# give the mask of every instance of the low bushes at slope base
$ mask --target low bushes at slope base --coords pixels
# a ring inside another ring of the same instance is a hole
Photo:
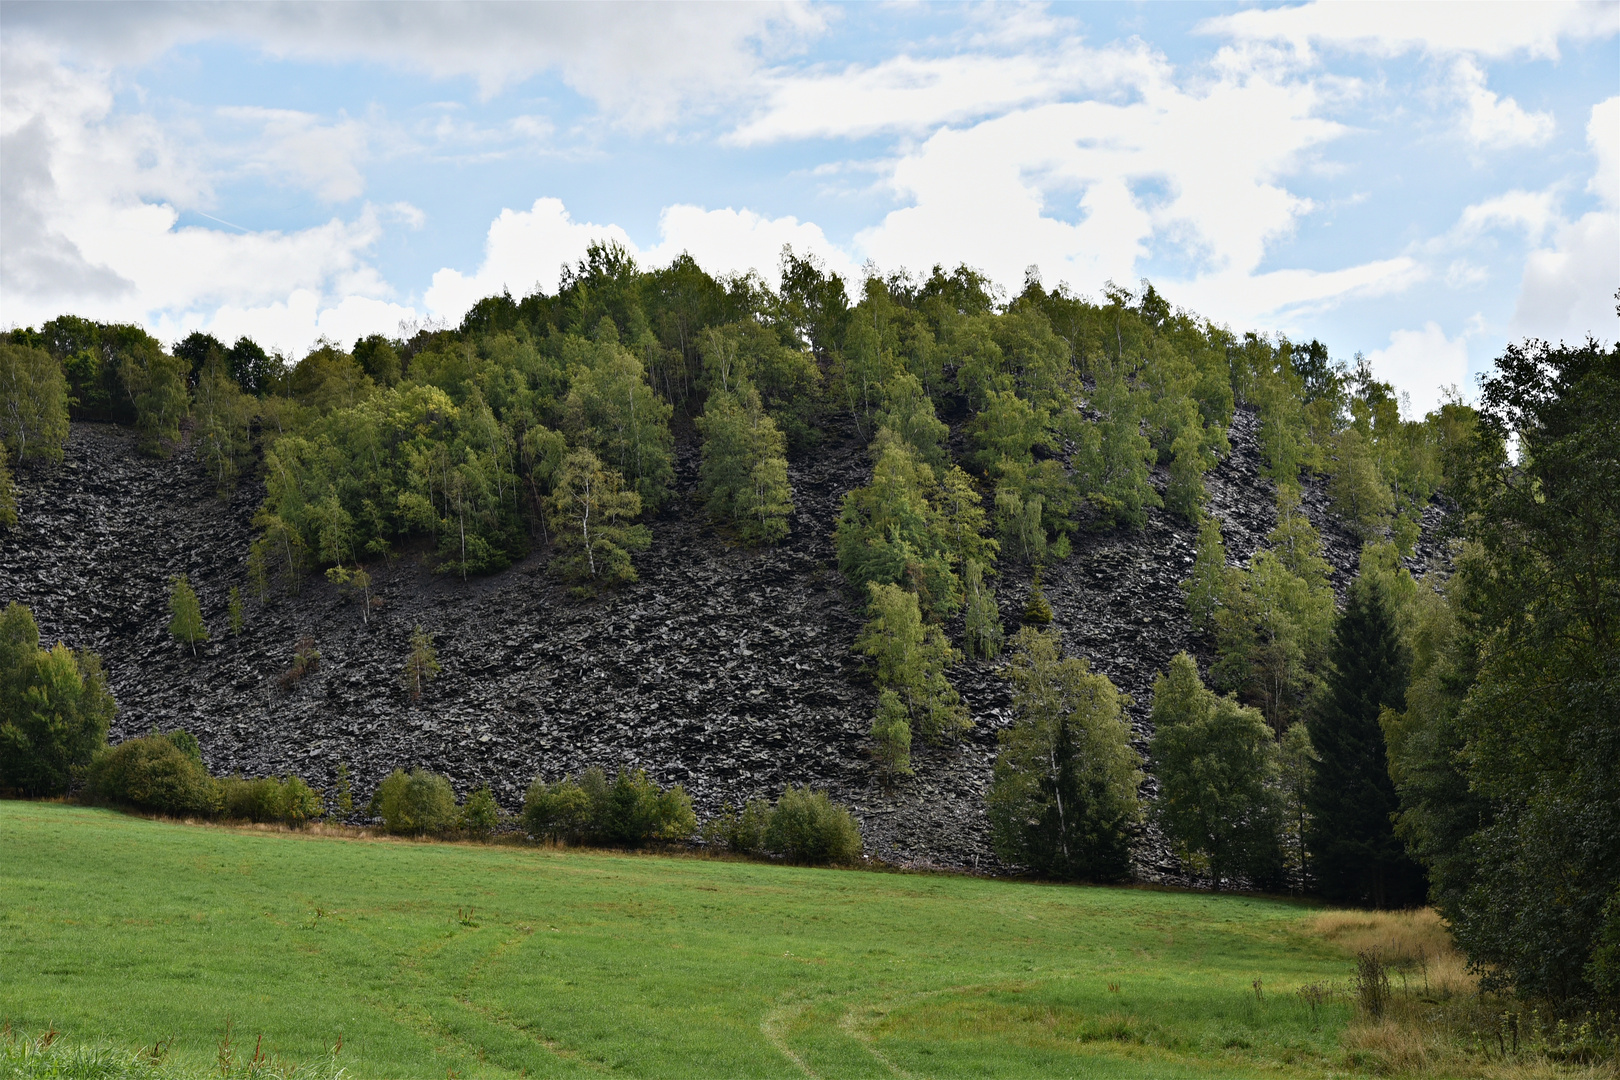
[[[592,766],[575,779],[568,777],[550,784],[536,777],[526,793],[523,820],[525,830],[535,838],[634,847],[660,841],[671,842],[690,840],[697,828],[690,798],[679,784],[660,789],[642,770],[620,770],[611,782],[602,768]]]
[[[321,816],[325,809],[320,795],[300,778],[214,778],[205,770],[196,738],[183,730],[134,738],[99,753],[86,770],[84,796],[86,801],[125,806],[178,816],[238,819],[264,823],[279,822],[298,827]]]
[[[810,864],[850,864],[860,860],[864,842],[858,824],[849,810],[834,803],[824,792],[814,791],[808,786],[788,789],[773,807],[763,799],[750,800],[738,814],[727,813],[707,824],[704,834],[708,841],[746,854],[779,854],[789,861]]]

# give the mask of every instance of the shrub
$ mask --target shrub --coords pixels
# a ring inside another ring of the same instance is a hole
[[[578,842],[590,832],[591,800],[582,785],[567,778],[549,784],[536,777],[526,792],[522,820],[525,831],[537,839]]]
[[[525,795],[524,826],[531,836],[576,842],[595,842],[633,847],[654,841],[674,841],[689,838],[697,826],[689,797],[679,785],[662,790],[648,778],[643,770],[621,770],[612,782],[598,766],[584,771],[577,782],[569,778],[549,784],[536,778]]]
[[[212,816],[220,811],[222,795],[220,784],[208,775],[196,750],[196,739],[183,731],[164,735],[156,734],[130,739],[97,756],[87,771],[86,796],[95,801],[126,805],[176,815]]]
[[[723,845],[734,851],[745,853],[758,853],[764,850],[766,829],[769,823],[772,808],[770,803],[762,798],[748,801],[739,814],[728,810],[706,824],[703,831],[703,838],[711,844]]]
[[[296,828],[322,816],[325,810],[322,796],[298,776],[289,775],[281,786],[281,817],[287,824]]]
[[[282,785],[272,777],[249,779],[231,777],[221,781],[223,813],[225,817],[263,823],[281,821],[283,814]]]
[[[321,654],[316,648],[313,637],[305,636],[297,644],[291,666],[278,678],[278,685],[283,692],[290,692],[304,677],[312,672],[318,667]]]
[[[368,806],[368,813],[382,818],[386,832],[403,835],[418,835],[445,830],[454,826],[457,819],[457,809],[453,791],[446,777],[418,768],[408,773],[396,768],[379,786]]]
[[[777,802],[764,833],[764,846],[792,861],[816,864],[856,862],[862,854],[863,842],[859,826],[848,810],[833,803],[824,792],[813,791],[806,785],[802,788],[789,788]]]
[[[469,794],[461,810],[460,818],[462,829],[472,834],[486,836],[495,830],[499,823],[500,817],[499,807],[488,785],[483,785]]]

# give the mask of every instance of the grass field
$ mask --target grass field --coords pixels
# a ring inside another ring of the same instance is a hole
[[[1321,1075],[1346,1071],[1349,1006],[1342,995],[1312,1009],[1296,990],[1307,983],[1346,983],[1352,967],[1345,921],[1324,923],[1319,910],[1282,900],[1136,889],[1056,886],[957,877],[804,869],[745,862],[466,844],[417,843],[175,824],[56,804],[0,801],[0,1017],[21,1033],[61,1030],[64,1040],[131,1048],[173,1036],[170,1063],[195,1070],[213,1067],[228,1020],[239,1060],[257,1047],[283,1065],[318,1062],[341,1040],[338,1062],[356,1077],[484,1077],[622,1074],[637,1076],[1049,1076],[1137,1077]]]

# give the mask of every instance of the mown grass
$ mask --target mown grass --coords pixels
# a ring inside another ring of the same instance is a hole
[[[132,1048],[172,1038],[163,1061],[176,1072],[217,1072],[218,1042],[230,1022],[237,1071],[253,1051],[283,1071],[326,1063],[355,1077],[660,1076],[1028,1076],[1149,1077],[1322,1075],[1380,1063],[1344,1040],[1353,1009],[1342,993],[1312,1009],[1296,990],[1307,984],[1346,984],[1357,927],[1287,900],[1133,889],[1052,886],[957,877],[819,870],[695,858],[366,839],[175,824],[57,804],[0,801],[0,1015],[16,1033],[60,1032],[64,1043]]]

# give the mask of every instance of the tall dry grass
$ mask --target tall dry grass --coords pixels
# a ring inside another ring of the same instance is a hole
[[[1549,1039],[1542,1020],[1520,1001],[1480,992],[1478,976],[1469,970],[1444,921],[1431,909],[1396,912],[1328,910],[1306,921],[1307,932],[1344,950],[1347,980],[1329,990],[1357,1005],[1341,1039],[1346,1067],[1387,1076],[1548,1080],[1615,1080],[1620,1077],[1620,1062],[1610,1055],[1572,1054],[1568,1038]],[[1358,1000],[1357,985],[1366,982],[1370,962],[1385,967],[1391,987],[1376,1016]]]

